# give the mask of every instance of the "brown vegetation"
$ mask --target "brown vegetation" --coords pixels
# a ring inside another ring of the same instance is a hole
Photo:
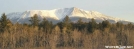
[[[55,28],[51,31],[53,32],[49,32],[43,31],[44,30],[37,28],[39,27],[31,27],[20,25],[15,25],[13,26],[7,30],[0,34],[0,48],[3,48],[8,49],[6,48],[13,49],[105,49],[105,46],[111,45],[109,46],[116,45],[121,45],[119,44],[126,46],[124,45],[128,46],[129,45],[134,46],[134,39],[132,38],[134,38],[133,34],[134,36],[134,31],[131,29],[127,28],[123,30],[122,30],[118,28],[116,28],[118,29],[113,31],[105,29],[105,31],[97,30],[96,30],[92,33],[88,34],[86,30],[80,31],[79,31],[76,29],[70,32],[66,32],[66,30],[63,34],[63,32],[60,32],[60,28],[58,26],[54,27]]]
[[[46,20],[44,18],[44,20],[41,24],[41,25],[36,22],[38,21],[32,21],[33,23],[32,25],[29,24],[21,24],[17,23],[15,24],[9,23],[5,23],[7,19],[6,19],[5,18],[7,17],[0,19],[0,44],[0,49],[106,49],[105,46],[120,46],[118,45],[127,46],[134,46],[134,25],[130,24],[125,24],[119,23],[111,24],[107,21],[105,21],[101,23],[97,24],[92,18],[92,21],[88,23],[85,23],[80,20],[79,19],[78,23],[70,23],[68,19],[70,18],[66,17],[65,21],[63,22],[58,23],[54,25],[53,25]],[[1,20],[5,19],[4,21],[5,22],[1,21]],[[35,22],[36,24],[37,25],[33,25]],[[2,28],[1,26],[6,26]],[[34,18],[37,20],[39,19]],[[9,24],[11,25],[6,25]]]

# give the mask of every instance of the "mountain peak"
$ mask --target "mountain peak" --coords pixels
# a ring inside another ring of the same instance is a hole
[[[78,9],[80,8],[74,7],[70,7],[73,9]]]
[[[70,8],[64,8],[60,9],[48,10],[28,10],[24,12],[15,13],[11,13],[7,15],[8,18],[14,21],[18,20],[16,21],[19,22],[20,20],[20,22],[25,19],[29,19],[31,17],[35,14],[36,14],[41,18],[45,18],[43,17],[48,18],[50,18],[56,20],[63,20],[61,19],[65,18],[66,14],[67,15],[71,18],[76,18],[74,19],[79,18],[83,18],[88,19],[85,21],[90,21],[88,20],[94,18],[94,19],[99,21],[100,22],[106,20],[108,20],[112,22],[127,21],[125,20],[116,18],[110,17],[96,11],[88,11],[81,9],[80,9],[76,7],[72,7]]]

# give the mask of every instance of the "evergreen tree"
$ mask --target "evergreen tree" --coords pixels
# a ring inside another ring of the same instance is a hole
[[[71,21],[68,16],[66,16],[63,21],[63,25],[62,23],[63,27],[61,28],[65,28],[64,27],[68,29],[66,30],[71,30],[72,29],[71,26],[72,28]]]
[[[71,21],[67,15],[63,20],[64,27],[70,26],[69,25]]]
[[[111,24],[108,20],[104,20],[106,21],[103,21],[101,25],[102,27],[101,31],[102,30],[103,31],[107,31],[105,32],[109,31],[110,28],[111,30]]]
[[[8,28],[13,24],[11,22],[8,18],[7,20],[7,16],[4,14],[6,13],[2,14],[1,18],[0,19],[0,30],[3,31]]]
[[[123,24],[124,23],[118,22],[116,23],[116,27],[121,28],[122,28]]]
[[[31,20],[28,20],[31,22],[32,26],[35,26],[33,27],[38,26],[40,20],[38,19],[38,15],[36,13],[32,18],[31,16]]]
[[[83,22],[81,18],[80,17],[77,23],[79,24],[82,24]]]
[[[84,22],[83,24],[81,17],[80,19],[79,17],[78,23],[77,21],[76,28],[79,30],[81,30],[85,28]]]
[[[93,19],[90,20],[92,21],[88,23],[88,31],[92,33],[93,33],[97,27],[97,24],[95,20]]]
[[[51,21],[50,23],[46,18],[43,18],[43,20],[40,24],[40,29],[42,26],[43,30],[48,31],[48,30],[51,31],[53,25]]]
[[[102,22],[102,25],[103,29],[106,28],[110,28],[111,27],[111,23],[107,20],[106,20]]]
[[[59,26],[60,30],[63,29],[63,22],[58,22],[57,25]]]

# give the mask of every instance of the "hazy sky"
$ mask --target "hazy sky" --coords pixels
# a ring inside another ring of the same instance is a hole
[[[81,9],[88,10],[90,11],[91,10],[97,11],[104,14],[109,16],[121,18],[134,22],[134,0],[0,0],[0,14],[5,13],[7,14],[13,12],[22,12],[28,10],[49,10],[59,8],[66,8],[73,7],[77,7]]]

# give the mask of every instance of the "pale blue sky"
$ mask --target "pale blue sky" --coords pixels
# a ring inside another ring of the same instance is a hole
[[[5,13],[7,14],[13,12],[22,12],[28,10],[49,10],[59,8],[63,8],[76,7],[86,10],[90,10],[88,11],[92,10],[97,11],[104,14],[109,16],[121,18],[134,22],[134,0],[0,0],[0,14]]]

